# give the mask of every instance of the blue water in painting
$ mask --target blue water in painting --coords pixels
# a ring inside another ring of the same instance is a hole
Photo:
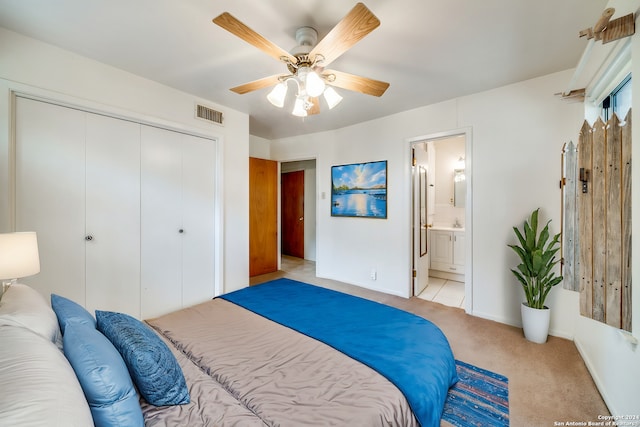
[[[337,216],[360,216],[367,217],[386,218],[386,189],[379,189],[359,190],[349,190],[337,192],[332,194],[332,215]]]

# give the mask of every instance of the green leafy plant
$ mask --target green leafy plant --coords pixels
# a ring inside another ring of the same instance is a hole
[[[525,220],[522,232],[516,226],[513,229],[521,245],[507,245],[519,255],[521,262],[516,269],[510,269],[522,285],[525,293],[528,306],[532,308],[543,309],[545,300],[552,287],[561,282],[563,277],[555,274],[554,267],[559,261],[554,258],[559,249],[560,232],[550,239],[549,228],[550,219],[538,235],[538,218],[539,208],[532,212],[529,221]]]

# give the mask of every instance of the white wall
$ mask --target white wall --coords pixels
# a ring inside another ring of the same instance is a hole
[[[316,156],[318,183],[318,241],[317,274],[398,295],[408,296],[410,287],[410,169],[407,139],[471,126],[473,138],[471,158],[466,158],[473,166],[473,241],[473,314],[515,325],[520,325],[519,303],[524,297],[509,269],[518,261],[506,245],[513,242],[512,225],[519,225],[534,208],[541,207],[543,216],[553,220],[552,229],[558,232],[560,219],[559,162],[562,145],[576,136],[581,123],[582,112],[580,104],[561,103],[553,94],[566,83],[572,72],[566,71],[482,93],[416,109],[370,122],[328,132],[271,141],[271,157],[278,160]],[[388,159],[388,219],[334,218],[329,215],[330,180],[328,176],[331,165]],[[572,337],[574,316],[559,308],[553,312],[552,333]],[[550,306],[577,304],[577,296],[558,287],[551,293]],[[379,272],[375,282],[368,276],[373,267]]]
[[[220,203],[222,223],[219,231],[218,250],[224,253],[223,264],[216,266],[224,292],[248,286],[248,172],[249,138],[247,115],[145,79],[58,48],[0,28],[0,231],[11,231],[10,143],[11,137],[11,117],[10,94],[14,90],[48,97],[100,111],[106,111],[132,117],[139,120],[197,133],[217,139],[221,143],[219,155],[223,171],[220,177]],[[224,127],[204,122],[194,118],[194,102],[202,102],[224,112]]]
[[[270,160],[270,141],[267,139],[252,135],[249,135],[249,153],[250,157]]]
[[[304,258],[312,261],[316,261],[316,202],[317,198],[316,191],[317,186],[316,177],[316,169],[314,168],[305,169],[305,189],[304,202],[305,222],[304,233],[305,237],[304,250]]]
[[[456,126],[456,100],[337,130],[272,141],[271,148],[272,159],[283,161],[316,157],[318,195],[317,218],[317,255],[316,272],[318,276],[336,279],[393,294],[405,296],[409,294],[411,261],[410,228],[410,172],[409,145],[404,138],[428,133],[432,130],[451,129]],[[332,165],[378,160],[388,160],[388,219],[374,219],[331,217],[329,204],[331,187],[330,169]],[[377,269],[377,280],[372,280],[369,275],[372,269]]]
[[[523,292],[510,271],[517,263],[517,256],[505,244],[515,242],[512,226],[520,226],[533,209],[540,207],[542,218],[552,220],[551,233],[560,232],[560,157],[563,143],[576,139],[582,122],[582,105],[578,103],[566,103],[553,95],[559,87],[563,87],[571,76],[571,70],[527,81],[459,99],[459,123],[473,127],[473,263],[473,314],[515,325],[520,325],[520,310],[518,302],[523,299]],[[568,337],[573,336],[578,297],[577,293],[564,290],[559,285],[550,294],[547,305],[552,307],[551,334]]]

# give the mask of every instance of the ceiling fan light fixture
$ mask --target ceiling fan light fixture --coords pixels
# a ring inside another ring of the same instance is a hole
[[[291,114],[295,116],[302,117],[306,117],[308,114],[306,109],[305,108],[305,101],[303,97],[297,97],[295,101],[295,102],[293,110]]]
[[[327,87],[324,91],[324,97],[326,102],[327,102],[329,109],[333,108],[341,102],[343,98],[331,87]]]
[[[323,93],[329,108],[335,107],[343,98],[332,89],[327,87],[327,83],[347,90],[380,97],[390,85],[388,83],[325,68],[380,25],[379,19],[362,3],[358,3],[318,42],[318,32],[313,27],[301,27],[296,30],[295,39],[298,44],[290,53],[283,49],[256,32],[227,12],[221,14],[212,20],[218,26],[257,48],[273,58],[284,63],[290,74],[269,76],[230,89],[235,93],[242,94],[261,89],[279,82],[283,83],[292,80],[296,83],[298,92],[292,114],[302,117],[320,114],[319,98]],[[270,92],[267,98],[275,107],[282,108],[286,101],[287,89],[285,84],[278,84]]]
[[[286,82],[281,82],[275,86],[267,96],[267,98],[271,104],[279,108],[283,108],[285,99],[287,92],[287,86]]]

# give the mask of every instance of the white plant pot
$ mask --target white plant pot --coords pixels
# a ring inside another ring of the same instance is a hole
[[[547,341],[550,319],[550,312],[549,308],[545,306],[543,309],[537,309],[529,307],[524,301],[521,306],[521,312],[524,334],[526,339],[532,342],[541,344]]]

